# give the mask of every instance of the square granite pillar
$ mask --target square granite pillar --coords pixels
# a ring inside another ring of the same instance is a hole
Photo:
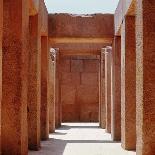
[[[55,71],[53,72],[55,72],[54,83],[54,95],[55,111],[55,127],[57,128],[61,126],[61,110],[60,95],[61,97],[60,92],[61,94],[60,87],[60,83],[59,85],[60,80],[60,76],[59,72],[60,64],[59,65],[60,57],[59,51],[58,49],[54,49],[56,50],[55,55],[55,68],[54,66]]]
[[[122,25],[121,36],[121,136],[122,146],[124,149],[131,150],[135,150],[136,146],[136,63],[135,44],[135,17],[131,16],[126,16],[124,20]]]
[[[119,36],[115,36],[113,41],[112,54],[112,73],[111,90],[111,131],[112,139],[115,141],[120,141],[121,139],[121,37]]]
[[[136,149],[137,151],[137,155],[154,155],[155,153],[155,1],[153,0],[137,0],[136,13],[136,68],[136,119],[137,141],[137,145]]]
[[[49,68],[49,103],[50,101],[49,106],[49,132],[52,133],[55,131],[55,109],[54,94],[54,79],[55,73],[54,69],[55,71],[54,66],[55,66],[54,63],[55,65],[54,60],[54,56],[55,56],[51,49],[49,50],[51,50],[50,53]]]
[[[3,37],[2,70],[3,71],[2,76],[2,109],[1,113],[2,119],[2,124],[1,128],[2,130],[1,134],[2,142],[2,155],[28,155],[28,145],[27,122],[27,89],[28,67],[28,54],[29,48],[28,50],[29,32],[29,2],[26,0],[4,0],[3,3]],[[1,2],[0,7],[1,8],[2,3]],[[2,10],[0,8],[0,13]]]
[[[28,135],[29,145],[29,149],[34,150],[39,150],[40,148],[40,137],[41,139],[40,130],[40,118],[41,98],[41,44],[40,25],[40,14],[36,14],[38,15],[32,16],[30,18],[30,43],[29,62],[29,68],[28,95]]]
[[[41,39],[41,139],[44,140],[48,139],[49,137],[49,103],[50,105],[49,100],[49,86],[50,88],[49,83],[49,58],[50,60],[49,54],[48,41],[48,37],[46,36],[42,36]]]
[[[111,133],[111,63],[112,65],[111,61],[112,49],[111,47],[107,47],[105,51],[105,99],[106,115],[106,132]]]
[[[3,25],[3,0],[0,0],[0,115],[1,113],[1,107],[2,93],[2,39]],[[0,117],[0,136],[1,134],[1,115]],[[0,155],[1,153],[1,135],[0,137]]]
[[[104,47],[101,51],[101,55],[100,66],[100,124],[101,128],[105,128],[106,124],[106,114],[105,99],[105,49]]]

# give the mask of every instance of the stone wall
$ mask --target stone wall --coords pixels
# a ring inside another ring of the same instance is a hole
[[[95,56],[63,56],[62,58],[61,56],[60,71],[60,79],[61,85],[60,83],[61,94],[62,116],[62,121],[65,122],[98,122],[99,100],[99,59]]]
[[[49,37],[88,37],[94,37],[98,38],[102,37],[107,38],[112,38],[114,34],[114,15],[112,14],[101,14],[83,15],[79,15],[65,14],[62,13],[58,14],[49,14]]]

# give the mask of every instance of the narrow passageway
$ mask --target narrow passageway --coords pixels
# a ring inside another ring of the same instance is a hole
[[[42,142],[42,148],[39,152],[31,151],[30,150],[29,155],[134,155],[137,153],[130,151],[126,151],[121,148],[121,143],[112,141],[111,138],[110,134],[106,133],[105,130],[100,128],[98,124],[99,123],[63,123],[61,127],[54,132],[56,133],[50,134],[50,139],[47,141]]]

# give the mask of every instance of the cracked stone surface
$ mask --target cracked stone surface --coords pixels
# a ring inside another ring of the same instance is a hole
[[[63,123],[61,127],[56,130],[54,134],[50,134],[50,139],[47,141],[42,142],[42,147],[40,151],[29,151],[29,155],[136,155],[136,153],[132,151],[126,151],[122,149],[121,144],[120,142],[113,142],[111,139],[111,135],[105,132],[105,130],[100,128],[98,124],[99,123]]]

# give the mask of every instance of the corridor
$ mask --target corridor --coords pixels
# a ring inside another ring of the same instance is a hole
[[[56,132],[52,134],[50,134],[50,139],[47,141],[42,142],[42,148],[39,152],[31,151],[30,150],[29,155],[134,155],[137,153],[130,151],[126,151],[121,148],[121,143],[112,141],[111,138],[110,134],[107,134],[104,129],[99,128],[99,125],[96,123],[63,123],[61,128],[60,128],[54,131]]]

